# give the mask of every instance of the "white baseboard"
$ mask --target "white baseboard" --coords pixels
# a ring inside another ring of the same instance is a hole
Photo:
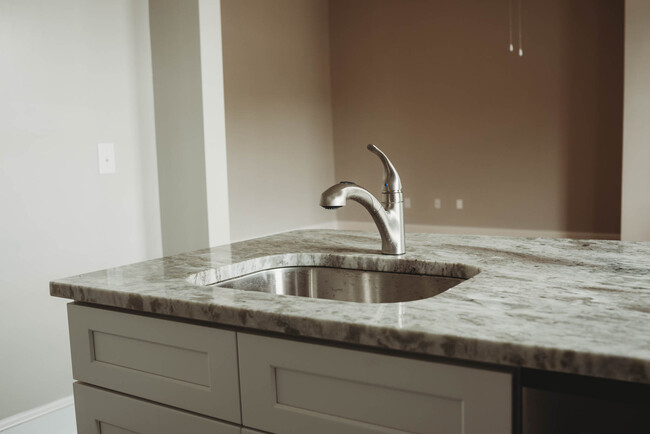
[[[240,238],[235,239],[231,239],[231,243],[244,241],[278,234],[296,230],[324,229],[339,229],[339,224],[335,219],[330,221],[315,224],[296,227],[290,229],[286,229],[278,232],[271,232]]]
[[[616,233],[597,233],[543,230],[515,229],[472,227],[460,226],[431,225],[405,224],[405,232],[426,233],[456,234],[501,236],[556,238],[589,239],[620,240],[620,234]],[[375,231],[376,227],[372,221],[365,222],[353,221],[339,221],[336,229],[347,230]]]
[[[495,228],[440,225],[405,224],[405,232],[421,233],[458,234],[500,236],[525,237],[535,238],[539,237],[544,238],[600,239],[607,240],[620,240],[620,233],[598,233],[542,230]],[[317,229],[333,229],[344,230],[377,231],[375,224],[370,219],[367,221],[330,221],[316,224],[293,228],[290,230]],[[244,241],[249,239],[272,235],[282,232],[274,232],[272,233],[260,234],[247,238],[232,240],[230,242]]]
[[[0,432],[43,416],[74,404],[73,396],[71,395],[60,399],[38,407],[13,415],[1,420],[0,421]]]
[[[330,221],[312,225],[298,228],[295,230],[318,229],[332,229],[334,230],[339,229],[339,222],[335,220]]]

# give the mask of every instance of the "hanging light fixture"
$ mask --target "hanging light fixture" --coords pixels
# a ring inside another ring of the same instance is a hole
[[[513,38],[513,7],[512,2],[513,4],[513,0],[508,0],[509,2],[509,51],[512,52],[514,51]]]
[[[517,0],[517,16],[518,20],[517,25],[518,36],[517,40],[518,44],[518,54],[521,58],[523,55],[523,48],[522,25],[522,4],[523,0]],[[514,53],[514,37],[513,12],[514,8],[513,3],[515,0],[509,0],[509,51]]]

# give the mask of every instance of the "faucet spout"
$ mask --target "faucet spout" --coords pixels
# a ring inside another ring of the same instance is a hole
[[[403,201],[400,178],[390,160],[375,145],[368,145],[368,149],[380,157],[384,166],[384,187],[382,192],[383,202],[379,201],[367,190],[351,182],[343,182],[333,185],[322,193],[320,203],[322,207],[329,209],[336,209],[346,205],[347,199],[355,201],[362,205],[370,214],[378,229],[382,240],[382,254],[400,255],[405,253],[403,210]]]

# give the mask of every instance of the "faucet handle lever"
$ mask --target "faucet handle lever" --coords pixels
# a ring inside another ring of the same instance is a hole
[[[401,192],[401,181],[398,173],[391,161],[388,158],[378,147],[372,144],[368,144],[367,149],[379,157],[383,165],[384,171],[383,175],[384,177],[382,192],[385,193],[394,193]]]

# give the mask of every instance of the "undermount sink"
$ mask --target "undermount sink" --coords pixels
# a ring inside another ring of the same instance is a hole
[[[433,297],[466,280],[462,278],[360,270],[351,269],[305,266],[297,266],[268,269],[216,283],[215,286],[219,287],[276,294],[328,299],[342,301],[364,303],[390,303],[411,301]]]

